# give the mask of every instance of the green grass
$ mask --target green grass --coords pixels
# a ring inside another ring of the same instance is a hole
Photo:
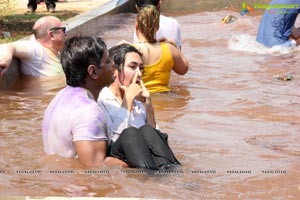
[[[23,14],[12,14],[11,12],[7,12],[7,13],[1,15],[0,18],[0,44],[15,41],[31,34],[32,32],[32,27],[36,20],[44,16],[45,16],[49,15],[50,13],[45,13]],[[62,21],[64,21],[70,18],[79,14],[79,12],[71,11],[62,11],[58,12],[52,13],[51,14],[51,15],[55,16],[61,20]],[[10,32],[11,36],[10,38],[4,38],[2,35],[2,31],[9,32]]]

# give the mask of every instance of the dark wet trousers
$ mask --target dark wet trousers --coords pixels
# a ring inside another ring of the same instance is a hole
[[[122,160],[127,163],[129,167],[134,168],[145,168],[154,170],[165,169],[172,167],[180,166],[179,162],[174,155],[168,144],[167,139],[167,134],[161,132],[153,128],[149,125],[144,125],[138,129],[134,127],[132,127],[125,129],[117,140],[111,147],[110,152],[110,156],[118,158]]]
[[[37,6],[38,0],[28,0],[27,8],[32,8],[34,12],[37,8]],[[48,11],[51,7],[52,8],[54,9],[56,7],[55,0],[44,0],[44,1],[46,5]]]

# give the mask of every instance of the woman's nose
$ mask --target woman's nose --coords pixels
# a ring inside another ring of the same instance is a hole
[[[137,69],[138,77],[141,77],[142,75],[142,73],[140,69],[138,67]]]

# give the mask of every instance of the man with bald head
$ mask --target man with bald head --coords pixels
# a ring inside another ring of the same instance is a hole
[[[9,67],[13,57],[19,58],[21,62],[21,72],[26,75],[38,77],[45,76],[50,76],[63,75],[63,71],[60,63],[59,54],[64,45],[66,34],[66,28],[59,19],[53,16],[46,16],[37,20],[33,26],[33,36],[28,40],[21,40],[14,42],[0,45],[0,77],[4,72]]]

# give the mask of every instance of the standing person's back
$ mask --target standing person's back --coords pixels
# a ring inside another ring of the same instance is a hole
[[[156,34],[156,38],[158,39],[163,38],[167,38],[173,40],[180,49],[181,47],[181,35],[180,26],[176,19],[169,17],[160,14],[159,24],[159,28]],[[162,3],[162,0],[135,0],[137,10],[139,11],[142,7],[144,7],[148,5],[152,5],[156,7],[159,11]],[[134,31],[134,43],[135,43],[139,42],[137,37],[135,29]]]
[[[136,23],[136,29],[138,41],[135,45],[142,53],[144,57],[145,64],[144,71],[142,77],[146,87],[151,93],[158,92],[166,92],[170,91],[169,82],[171,71],[172,70],[179,75],[183,75],[187,73],[189,66],[189,64],[187,60],[180,50],[171,42],[157,42],[156,37],[156,33],[158,29],[159,25],[159,11],[153,6],[149,5],[140,9],[138,13]]]
[[[289,47],[295,44],[295,41],[289,39],[291,37],[296,40],[300,37],[300,33],[299,28],[295,28],[294,25],[297,17],[300,12],[300,9],[295,5],[300,5],[300,0],[273,0],[270,4],[271,9],[265,11],[263,16],[261,20],[257,36],[257,41],[262,44],[268,47],[272,47],[276,45],[281,45]],[[284,6],[284,5],[288,8],[277,8],[280,6]]]

